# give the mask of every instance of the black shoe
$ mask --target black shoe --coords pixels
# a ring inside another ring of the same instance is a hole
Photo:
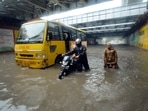
[[[58,78],[61,80],[62,78],[61,74]]]
[[[90,69],[85,69],[86,72],[90,71]]]
[[[76,71],[81,72],[83,71],[79,69],[79,70]]]

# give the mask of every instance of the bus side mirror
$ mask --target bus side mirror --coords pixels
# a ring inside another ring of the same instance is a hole
[[[49,32],[47,35],[46,41],[47,39],[47,41],[52,39],[53,37],[52,32]]]

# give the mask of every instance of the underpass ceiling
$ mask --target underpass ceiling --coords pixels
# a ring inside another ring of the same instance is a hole
[[[9,17],[23,20],[27,20],[40,17],[44,15],[48,15],[53,13],[57,11],[61,12],[77,8],[84,7],[90,5],[107,1],[111,1],[109,0],[0,0],[0,16],[3,17]]]
[[[36,18],[47,15],[54,14],[54,13],[67,11],[73,9],[80,8],[98,3],[106,2],[107,1],[112,1],[110,0],[0,0],[0,21],[2,17],[11,18],[18,20],[16,21],[20,20],[24,21]],[[121,18],[113,19],[102,21],[98,21],[79,24],[76,24],[73,26],[86,30],[88,34],[96,36],[115,36],[113,35],[119,36],[117,35],[122,36],[131,29],[131,28],[135,22],[138,17],[138,15],[136,16]],[[9,23],[9,24],[13,23],[11,19]],[[19,23],[21,23],[20,21],[18,24],[19,27]],[[131,0],[127,0],[129,1]]]
[[[86,32],[92,36],[98,37],[109,36],[122,36],[131,29],[131,28],[135,23],[135,22],[139,16],[140,15],[136,15],[134,16],[130,16],[126,17],[128,16],[125,17],[105,20],[99,21],[90,22],[77,24],[73,25],[73,26],[78,28],[81,29],[85,30]]]

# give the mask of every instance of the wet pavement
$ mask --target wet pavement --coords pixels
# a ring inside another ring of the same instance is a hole
[[[44,69],[30,69],[25,67],[21,67],[16,65],[14,59],[14,53],[12,52],[0,53],[0,111],[148,111],[148,52],[139,49],[134,47],[126,46],[114,46],[118,54],[118,59],[119,69],[103,69],[103,51],[106,46],[89,46],[87,51],[89,63],[91,71],[87,72],[77,73],[79,72],[73,73],[61,80],[57,79],[60,72],[60,65],[58,64],[43,70]]]

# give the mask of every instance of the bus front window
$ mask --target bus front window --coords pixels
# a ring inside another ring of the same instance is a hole
[[[45,27],[45,23],[34,23],[30,24],[27,24],[22,26],[19,31],[19,35],[16,42],[19,43],[42,43],[43,41],[44,31]]]

